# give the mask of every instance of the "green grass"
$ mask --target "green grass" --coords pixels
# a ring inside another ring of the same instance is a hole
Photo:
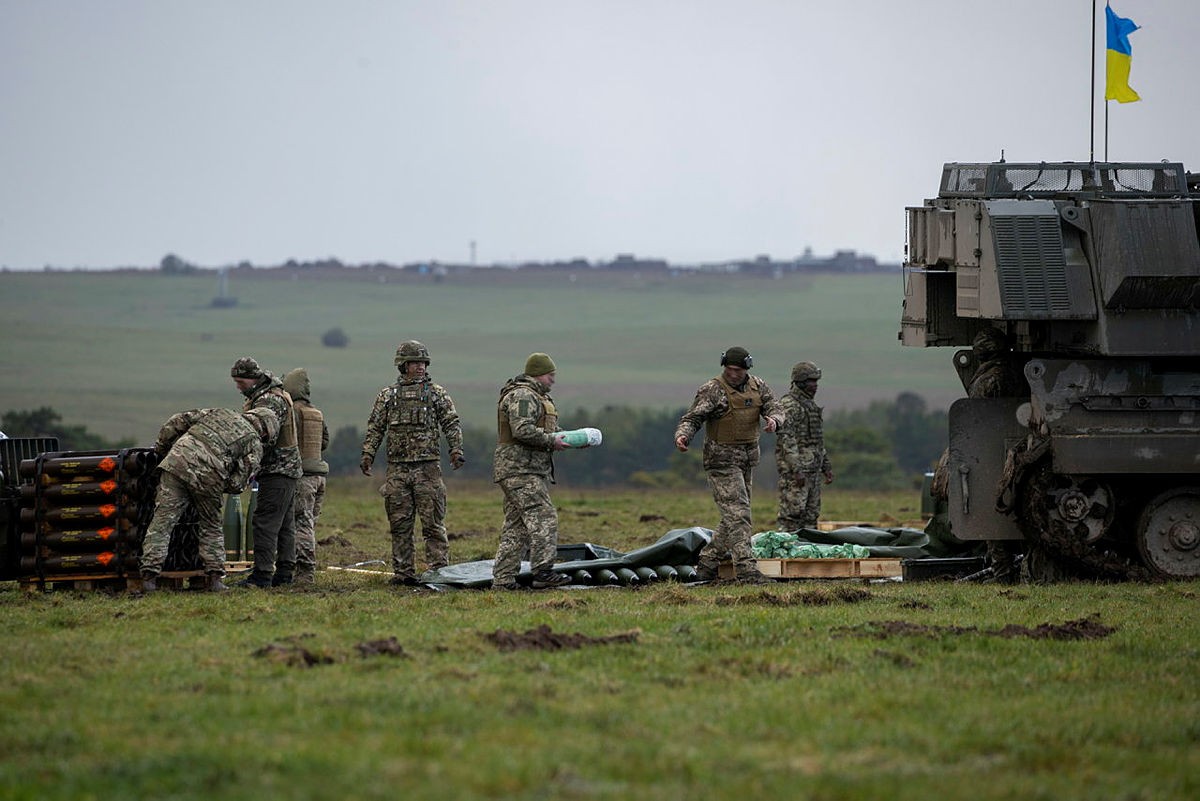
[[[1200,792],[1200,699],[1194,677],[1200,646],[1196,583],[1014,587],[936,583],[791,582],[766,588],[725,586],[501,593],[395,591],[380,577],[322,570],[315,592],[171,593],[142,597],[65,591],[28,595],[10,582],[0,585],[0,798],[592,799],[795,798],[830,799],[1183,799]],[[712,500],[700,488],[682,494],[558,491],[564,542],[582,540],[627,549],[647,544],[670,527],[713,524]],[[382,557],[388,544],[381,501],[366,478],[334,481],[318,536],[346,541],[318,549],[322,565]],[[451,484],[448,525],[456,562],[494,550],[501,509],[496,489]],[[544,624],[557,633],[602,637],[637,631],[636,642],[559,650],[498,651],[484,636],[499,629],[520,632]],[[830,491],[825,518],[910,517],[916,498]],[[1116,630],[1100,639],[1073,641],[994,636],[1004,625],[1058,624],[1089,617]],[[254,654],[271,643],[331,660],[305,669]],[[393,636],[406,656],[361,656],[358,644]],[[924,634],[870,636],[887,620],[927,626]],[[773,511],[769,497],[755,503],[755,522],[763,528]]]
[[[946,350],[901,348],[896,341],[902,296],[899,275],[789,276],[781,280],[728,276],[647,279],[615,272],[560,276],[499,272],[470,279],[451,277],[445,283],[287,280],[260,274],[253,279],[233,278],[230,290],[240,301],[234,309],[210,308],[216,285],[214,276],[167,276],[157,273],[1,273],[0,282],[0,412],[53,406],[69,424],[81,424],[111,439],[133,437],[140,445],[151,441],[162,421],[178,410],[206,406],[236,406],[241,401],[229,378],[229,367],[238,356],[252,354],[277,375],[300,365],[309,369],[315,403],[325,411],[330,427],[363,426],[378,388],[394,380],[393,353],[401,339],[420,338],[433,352],[432,376],[450,390],[467,425],[492,429],[497,388],[522,368],[526,354],[539,349],[551,353],[560,368],[554,397],[569,418],[570,410],[616,404],[672,409],[686,407],[698,385],[719,371],[719,352],[734,344],[746,345],[756,357],[755,371],[779,392],[786,390],[791,365],[802,358],[817,361],[824,371],[820,400],[830,408],[858,407],[911,390],[926,396],[936,409],[962,394]],[[324,348],[319,337],[332,327],[341,327],[351,341],[345,349]]]

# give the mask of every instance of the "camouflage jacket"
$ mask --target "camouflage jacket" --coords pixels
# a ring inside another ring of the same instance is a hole
[[[442,386],[434,383],[427,376],[419,380],[399,379],[395,384],[382,388],[377,397],[367,423],[367,428],[361,452],[373,459],[385,436],[387,440],[387,459],[389,464],[436,460],[440,459],[440,436],[444,435],[451,453],[463,451],[463,437],[460,419],[450,396]]]
[[[274,475],[299,479],[303,473],[300,454],[297,446],[292,399],[283,389],[281,381],[268,373],[255,386],[243,393],[246,398],[242,411],[264,407],[272,410],[280,422],[280,431],[275,441],[264,446],[262,464],[258,472],[259,476]]]
[[[815,402],[812,396],[794,385],[791,390],[780,400],[786,414],[786,422],[777,430],[775,451],[777,468],[780,474],[831,472],[831,464],[824,446],[822,410]]]
[[[160,430],[154,449],[163,457],[159,465],[161,469],[174,475],[191,487],[201,491],[239,493],[259,467],[263,451],[257,430],[238,412],[227,409],[200,409],[177,413],[167,420]]]
[[[502,389],[497,407],[497,419],[500,430],[499,440],[504,440],[510,433],[511,441],[498,441],[493,463],[493,480],[497,482],[519,475],[528,474],[553,477],[553,432],[561,430],[557,423],[557,414],[548,387],[523,374],[508,380]]]
[[[675,432],[675,438],[683,437],[689,442],[700,428],[708,421],[725,416],[730,411],[728,396],[718,378],[714,378],[699,387],[690,408],[682,415]],[[747,444],[721,444],[706,438],[703,451],[703,468],[731,466],[745,468],[759,464],[760,452],[758,442]],[[756,376],[747,375],[747,383],[754,382],[762,401],[760,418],[774,418],[778,428],[785,422],[785,412],[767,384]]]

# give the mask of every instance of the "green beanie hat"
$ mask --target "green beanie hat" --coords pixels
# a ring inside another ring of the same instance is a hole
[[[525,364],[524,373],[531,377],[536,377],[556,372],[556,365],[547,353],[536,352],[529,355]]]

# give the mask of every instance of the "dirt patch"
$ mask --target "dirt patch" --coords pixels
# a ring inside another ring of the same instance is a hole
[[[253,655],[269,661],[293,667],[306,668],[321,664],[331,664],[338,660],[332,655],[323,651],[310,649],[300,644],[301,640],[312,639],[315,635],[308,633],[289,637],[280,643],[270,643],[256,650]]]
[[[1011,624],[996,632],[997,637],[1027,637],[1035,639],[1074,640],[1088,640],[1103,639],[1116,631],[1116,627],[1110,627],[1100,623],[1097,614],[1060,624],[1043,623],[1032,629],[1022,626]]]
[[[317,540],[317,544],[321,546],[350,546],[354,543],[339,534],[334,534],[326,538]]]
[[[402,646],[393,635],[385,639],[370,640],[358,643],[355,648],[363,657],[380,656],[391,656],[408,658]]]
[[[579,633],[569,634],[553,632],[549,625],[544,624],[536,628],[520,633],[499,629],[483,637],[503,651],[534,650],[555,650],[576,649],[591,645],[603,645],[617,643],[635,643],[641,633],[640,629],[602,637],[592,637]]]
[[[765,589],[744,595],[720,596],[715,599],[716,605],[747,605],[790,606],[794,605],[823,606],[838,603],[855,603],[868,600],[872,597],[869,591],[861,587],[846,585],[837,585],[830,587],[821,587],[796,591],[787,591],[781,592]]]
[[[545,609],[566,610],[583,608],[587,606],[587,601],[581,598],[573,597],[557,598],[539,602],[532,605],[535,608]]]
[[[902,608],[914,609],[931,610],[932,606],[926,602],[917,600],[908,600],[900,603],[899,606]]]
[[[1082,640],[1102,639],[1115,632],[1116,628],[1100,624],[1097,614],[1060,624],[1043,623],[1033,628],[1012,624],[993,630],[983,630],[976,627],[947,626],[923,624],[897,620],[869,622],[856,626],[834,628],[835,633],[885,639],[895,636],[920,636],[934,638],[948,635],[955,636],[978,634],[1008,638],[1027,637],[1035,639]]]
[[[657,521],[664,521],[667,519],[665,516],[657,514],[644,514],[639,516],[638,521],[642,523]]]
[[[254,656],[292,667],[309,668],[317,665],[332,664],[346,661],[348,655],[326,650],[307,647],[300,642],[312,638],[316,635],[308,633],[289,637],[280,642],[272,642],[254,651]],[[353,647],[363,658],[378,656],[408,657],[400,643],[393,637],[361,642]]]

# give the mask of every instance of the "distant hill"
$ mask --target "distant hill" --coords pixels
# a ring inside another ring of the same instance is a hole
[[[426,343],[434,356],[430,374],[450,391],[468,424],[492,427],[496,392],[505,379],[519,372],[529,351],[548,351],[560,367],[555,396],[562,411],[626,404],[673,410],[688,405],[696,386],[719,371],[719,353],[733,344],[745,345],[755,357],[755,371],[782,393],[792,364],[801,358],[816,361],[826,371],[819,399],[829,408],[859,407],[910,389],[938,408],[961,396],[948,351],[901,348],[896,341],[902,296],[899,271],[862,273],[604,269],[381,270],[298,266],[281,269],[241,268],[227,272],[228,292],[238,304],[214,309],[217,279],[211,271],[155,271],[0,273],[0,411],[53,406],[67,422],[81,424],[111,439],[130,437],[149,443],[163,419],[178,410],[204,406],[237,406],[241,401],[229,377],[229,366],[240,355],[253,355],[276,374],[301,365],[309,369],[315,402],[325,410],[331,427],[363,426],[378,388],[394,380],[393,353],[398,342],[413,337]],[[323,347],[322,336],[335,327],[344,332],[345,347]]]

